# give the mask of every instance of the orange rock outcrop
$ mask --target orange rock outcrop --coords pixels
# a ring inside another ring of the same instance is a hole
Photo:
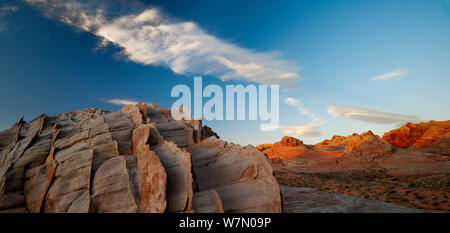
[[[450,136],[449,129],[450,121],[431,121],[427,123],[414,124],[410,123],[387,133],[382,138],[370,131],[360,134],[355,133],[348,136],[335,136],[314,145],[306,145],[298,139],[286,137],[274,144],[263,144],[256,147],[265,153],[271,159],[276,177],[281,184],[291,187],[304,187],[315,188],[330,192],[344,193],[369,199],[433,211],[443,211],[450,212],[450,207],[448,203],[448,186],[450,167]],[[285,202],[291,197],[285,198]]]
[[[281,140],[280,142],[276,142],[275,144],[262,144],[257,146],[256,148],[261,151],[262,151],[271,159],[277,158],[284,159],[288,159],[297,157],[303,153],[310,150],[309,146],[304,145],[302,141],[298,139],[292,137],[286,136],[284,136]]]
[[[434,121],[424,122],[416,124],[412,123],[408,123],[401,127],[397,129],[392,130],[388,132],[383,135],[382,140],[388,142],[394,146],[399,148],[418,147],[425,147],[442,138],[450,136],[450,120],[446,121]]]
[[[293,147],[296,146],[302,146],[303,144],[304,143],[300,140],[292,137],[286,136],[284,136],[280,142],[282,144],[285,146]]]

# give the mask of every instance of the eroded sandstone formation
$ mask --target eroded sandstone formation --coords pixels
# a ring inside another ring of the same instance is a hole
[[[225,212],[281,212],[281,203],[279,186],[273,175],[272,167],[268,159],[259,151],[252,146],[248,146],[244,147],[223,141],[213,137],[211,137],[197,144],[191,146],[187,149],[191,154],[195,172],[197,179],[198,190],[202,192],[210,190],[215,190],[219,195],[222,201],[223,208]]]
[[[401,127],[397,129],[392,130],[384,134],[382,140],[388,142],[394,146],[400,148],[407,148],[411,150],[423,151],[437,154],[450,155],[450,120],[448,121],[434,121],[424,122],[416,124],[412,123],[408,123]]]
[[[284,139],[274,144],[264,144],[257,147],[271,158],[277,180],[283,185],[302,188],[283,188],[285,212],[400,212],[402,208],[352,197],[319,192],[317,189],[333,193],[343,193],[393,204],[434,211],[450,211],[449,201],[450,191],[448,184],[450,172],[449,142],[444,123],[433,122],[429,125],[424,124],[415,128],[424,128],[414,134],[416,139],[405,148],[397,148],[394,143],[405,141],[405,137],[411,139],[411,135],[397,133],[404,131],[405,126],[387,133],[383,139],[369,131],[361,134],[354,134],[347,136],[334,136],[330,139],[314,145],[305,145],[301,143],[289,143],[295,139]],[[304,189],[305,186],[313,189]],[[408,128],[409,132],[415,132]]]
[[[254,149],[226,143],[215,138],[215,133],[209,128],[203,127],[200,120],[177,121],[172,118],[169,110],[139,103],[138,105],[128,105],[116,112],[104,111],[96,109],[87,109],[50,116],[42,115],[29,122],[25,122],[22,118],[9,129],[0,133],[0,212],[49,212],[53,213],[124,212],[134,213],[139,212],[151,213],[174,212],[281,212],[280,192],[269,162],[262,153]],[[204,157],[203,150],[213,148],[217,153]],[[202,141],[205,136],[214,136]],[[212,166],[204,166],[208,162]],[[219,153],[224,156],[216,157]]]
[[[392,146],[388,143],[381,141],[379,136],[375,135],[370,131],[369,131],[360,135],[353,135],[347,138],[345,146],[344,153],[337,161],[338,166],[342,169],[350,168],[353,169],[357,168],[362,169],[369,167],[377,166],[377,160],[383,158],[389,157],[392,152]]]
[[[428,172],[432,173],[439,172],[450,172],[450,161],[448,157],[443,155],[442,151],[438,150],[439,153],[432,153],[435,148],[443,149],[447,154],[449,151],[446,147],[445,137],[435,141],[427,147],[423,147],[419,150],[394,148],[390,143],[384,141],[378,136],[369,131],[361,134],[354,134],[347,136],[334,136],[333,138],[314,145],[306,145],[302,143],[287,143],[293,139],[287,140],[285,136],[281,141],[269,146],[266,144],[256,147],[261,149],[275,163],[287,167],[294,167],[297,171],[312,172],[327,172],[347,170],[354,170],[370,168],[377,168],[388,169],[397,172],[419,172],[423,173]]]
[[[266,144],[258,145],[256,148],[266,154],[271,160],[278,159],[287,159],[296,157],[312,149],[308,146],[303,144],[301,140],[291,137],[285,136],[280,141],[273,144]]]

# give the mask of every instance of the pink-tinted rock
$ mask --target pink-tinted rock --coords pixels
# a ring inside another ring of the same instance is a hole
[[[213,188],[219,195],[225,212],[281,212],[281,202],[279,186],[272,174],[272,168],[269,161],[263,153],[251,146],[242,147],[234,144],[229,144],[214,137],[211,137],[203,141],[188,148],[188,150],[191,154],[197,181],[199,191],[206,191]]]
[[[434,142],[442,138],[450,135],[450,120],[448,121],[434,121],[424,122],[416,124],[412,123],[408,123],[401,127],[397,129],[392,130],[384,134],[382,140],[388,142],[396,147],[403,148],[414,147],[417,149],[425,148]],[[450,148],[446,149],[450,150]]]

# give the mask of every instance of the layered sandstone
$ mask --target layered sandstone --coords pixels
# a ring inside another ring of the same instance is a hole
[[[288,159],[297,157],[306,152],[310,151],[312,149],[308,146],[303,144],[301,140],[291,137],[285,136],[280,141],[273,144],[263,144],[256,147],[256,148],[264,153],[271,159]]]
[[[441,123],[431,126],[408,147],[404,148],[395,147],[370,131],[360,134],[354,134],[347,136],[335,136],[330,139],[314,145],[305,145],[301,143],[285,143],[292,140],[283,140],[274,144],[265,144],[258,146],[273,162],[275,174],[280,184],[298,188],[282,188],[284,200],[285,212],[416,212],[417,210],[389,205],[384,202],[432,211],[443,211],[450,212],[448,204],[450,191],[447,185],[450,173],[449,140]],[[342,193],[360,197],[364,199],[343,195],[336,193]],[[326,191],[330,193],[323,193],[318,190]],[[368,199],[382,202],[373,202]],[[394,134],[390,134],[392,140]]]
[[[263,152],[276,164],[286,168],[291,168],[297,171],[308,172],[329,172],[347,170],[358,170],[370,168],[375,168],[388,169],[393,172],[422,173],[450,172],[450,166],[449,159],[437,153],[432,154],[426,153],[431,151],[434,147],[423,148],[419,151],[400,149],[395,149],[391,144],[384,141],[378,136],[369,131],[361,134],[354,134],[347,136],[334,136],[333,138],[314,145],[306,145],[302,143],[294,144],[290,144],[283,140],[274,144]],[[438,140],[434,142],[438,148],[444,148],[446,144],[437,144],[441,141]]]
[[[213,189],[217,192],[222,201],[223,208],[225,212],[281,212],[281,202],[279,186],[273,175],[272,167],[268,159],[259,151],[252,146],[248,146],[244,147],[223,141],[213,137],[211,137],[198,144],[190,146],[188,150],[191,154],[194,167],[194,171],[197,177],[198,191],[205,191]]]
[[[220,147],[227,143],[222,141],[215,143],[216,150],[227,150],[228,154],[214,163],[205,157],[198,156],[194,159],[184,148],[196,148],[195,154],[210,148],[211,139],[202,140],[205,136],[216,135],[210,128],[203,127],[200,120],[175,121],[168,110],[140,104],[128,105],[116,112],[93,109],[87,109],[50,116],[42,115],[29,122],[25,122],[22,118],[9,129],[0,133],[0,212],[69,213],[107,212],[134,213],[139,212],[152,213],[175,212],[281,212],[280,194],[277,182],[272,174],[271,166],[262,153],[257,150],[232,144],[228,147]],[[211,163],[210,168],[199,169],[207,163]],[[229,166],[230,159],[239,166]],[[213,183],[204,182],[214,176]],[[218,169],[207,170],[213,167]]]
[[[377,160],[382,158],[389,157],[392,152],[392,146],[388,143],[381,141],[379,136],[375,135],[370,131],[369,131],[360,135],[353,135],[346,138],[346,142],[345,146],[344,153],[337,161],[337,164],[340,169],[364,169],[368,167],[372,167],[377,166]]]

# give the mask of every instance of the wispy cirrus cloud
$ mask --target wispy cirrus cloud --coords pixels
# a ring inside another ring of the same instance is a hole
[[[276,84],[285,85],[297,82],[302,78],[298,75],[299,67],[288,61],[280,58],[274,52],[257,52],[226,41],[206,32],[196,22],[175,20],[165,14],[158,8],[150,8],[136,1],[109,1],[103,2],[80,0],[25,0],[30,4],[42,10],[46,15],[78,28],[92,33],[100,38],[102,45],[113,44],[123,49],[123,55],[134,62],[146,65],[166,66],[177,74],[192,75],[210,75],[218,77],[224,80],[231,79],[243,79],[249,81],[266,84]]]
[[[401,70],[396,70],[382,75],[376,76],[371,78],[370,81],[383,81],[387,80],[398,79],[405,74],[405,71]]]
[[[135,105],[139,103],[139,101],[132,100],[128,99],[121,99],[116,98],[112,99],[100,99],[101,101],[112,104],[117,105],[121,105],[119,106],[126,105]]]
[[[343,116],[350,119],[355,120],[373,123],[380,124],[405,123],[406,122],[418,122],[422,120],[418,117],[409,115],[382,112],[365,108],[344,105],[340,105],[328,103],[325,104],[329,105],[327,109],[329,114],[336,117]]]
[[[279,127],[284,133],[289,134],[293,134],[300,137],[300,136],[307,137],[317,137],[321,136],[321,132],[319,131],[319,127],[323,125],[326,122],[320,121],[314,121],[314,120],[310,123],[305,125],[295,126],[279,126]]]
[[[302,102],[298,99],[292,97],[288,97],[284,99],[285,103],[297,109],[301,115],[307,116],[312,120],[309,124],[297,126],[278,126],[284,133],[289,134],[293,134],[297,136],[313,137],[317,137],[321,135],[321,133],[318,128],[323,125],[326,121],[323,121],[314,113],[305,107]]]
[[[302,115],[306,115],[313,119],[317,118],[315,114],[304,106],[302,102],[298,99],[290,97],[286,97],[284,100],[285,103],[293,107],[297,108],[297,109]]]

